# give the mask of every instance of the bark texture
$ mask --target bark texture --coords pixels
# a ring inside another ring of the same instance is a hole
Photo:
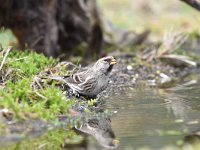
[[[85,42],[89,44],[89,48],[88,53],[94,55],[98,55],[101,50],[102,40],[102,33],[101,26],[99,20],[99,15],[95,0],[31,0],[0,0],[0,27],[4,26],[5,27],[11,29],[15,35],[18,39],[20,47],[24,48],[27,46],[35,51],[43,53],[47,56],[51,56],[56,57],[62,53],[70,54],[72,50],[82,42]]]

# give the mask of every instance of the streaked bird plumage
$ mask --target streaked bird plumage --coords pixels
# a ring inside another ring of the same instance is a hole
[[[72,76],[66,79],[66,81],[67,85],[71,88],[74,94],[78,94],[87,96],[92,97],[96,96],[98,94],[104,90],[108,85],[109,81],[109,73],[110,73],[112,69],[114,64],[116,64],[116,60],[112,56],[108,56],[100,59],[91,67],[86,70],[73,74]]]

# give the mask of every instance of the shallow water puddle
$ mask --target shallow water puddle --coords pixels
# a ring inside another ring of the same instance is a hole
[[[117,110],[117,114],[111,118],[112,122],[112,127],[116,135],[120,140],[120,144],[119,149],[134,149],[141,148],[145,147],[153,149],[160,149],[166,147],[170,145],[174,145],[179,146],[184,143],[184,139],[186,139],[186,136],[200,130],[200,84],[197,80],[192,81],[197,81],[190,84],[181,85],[173,88],[165,89],[157,89],[153,88],[143,89],[135,89],[131,88],[127,89],[125,93],[116,94],[111,97],[109,101],[106,101],[107,108],[109,108],[112,110]]]

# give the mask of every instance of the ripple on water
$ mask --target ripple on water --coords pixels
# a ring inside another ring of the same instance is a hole
[[[184,88],[176,90],[150,88],[144,89],[138,89],[128,88],[121,93],[113,94],[110,99],[106,101],[106,105],[108,109],[116,110],[117,108],[118,113],[111,118],[112,122],[112,127],[116,134],[120,139],[121,147],[122,149],[128,146],[134,147],[141,147],[145,146],[153,148],[160,148],[166,145],[170,144],[174,144],[178,141],[182,140],[184,136],[192,132],[200,130],[200,113],[199,109],[200,103],[200,86],[195,86],[193,87]]]

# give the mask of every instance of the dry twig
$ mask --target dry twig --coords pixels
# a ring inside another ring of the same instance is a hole
[[[4,56],[0,66],[0,70],[1,70],[5,62],[7,56],[12,48],[10,45],[6,50],[6,54]]]

